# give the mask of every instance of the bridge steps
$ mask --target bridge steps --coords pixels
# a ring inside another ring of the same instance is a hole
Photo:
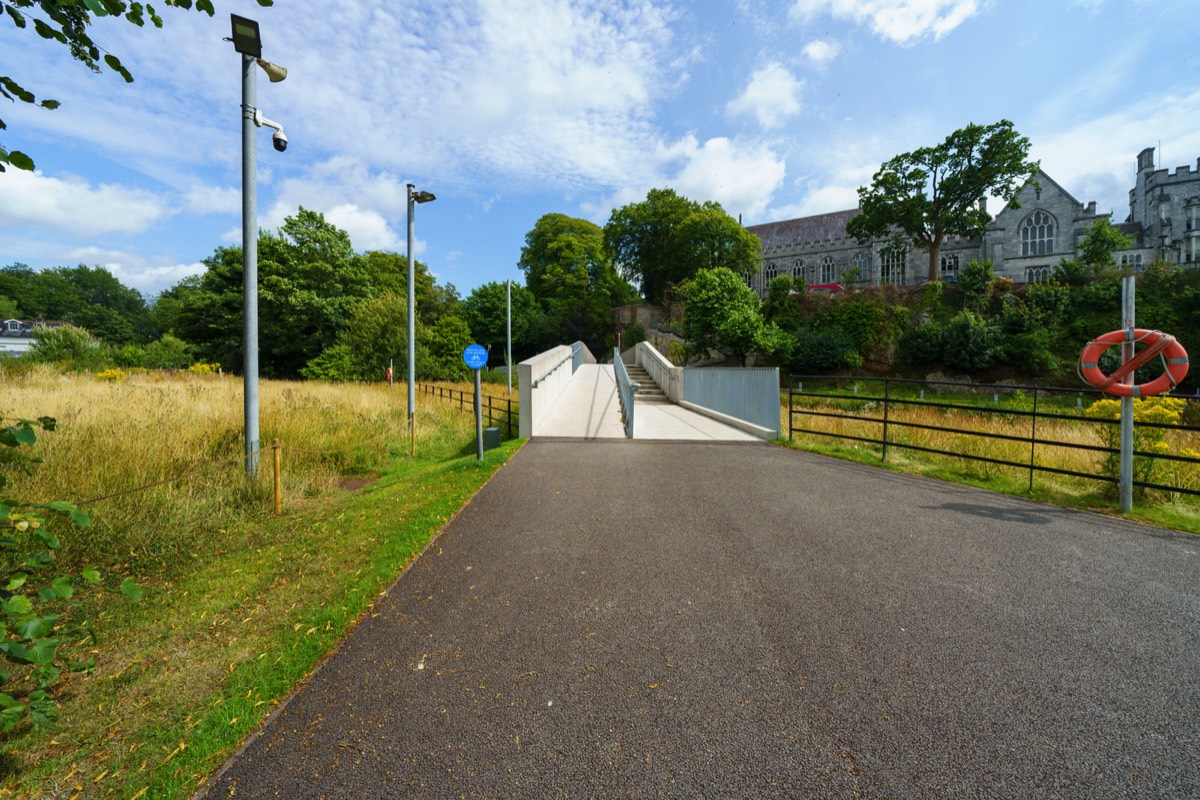
[[[635,403],[650,403],[667,404],[671,403],[666,395],[657,385],[643,367],[635,364],[625,366],[631,380],[640,385],[635,394]]]

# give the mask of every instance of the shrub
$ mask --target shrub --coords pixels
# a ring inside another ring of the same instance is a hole
[[[986,369],[995,364],[1001,352],[999,327],[992,321],[984,318],[976,313],[964,310],[951,319],[945,328],[944,353],[944,361],[947,365],[966,372],[971,372]]]
[[[38,363],[56,363],[72,369],[85,370],[99,369],[105,367],[110,363],[108,349],[97,339],[84,329],[68,325],[63,325],[55,327],[39,326],[33,330],[34,342],[26,357]]]
[[[1136,398],[1133,402],[1134,414],[1133,449],[1139,452],[1165,454],[1171,452],[1166,440],[1168,429],[1141,425],[1136,423],[1154,423],[1160,425],[1178,425],[1186,405],[1184,399],[1160,396],[1148,398]],[[1159,459],[1149,456],[1135,456],[1133,458],[1133,480],[1148,483],[1158,482],[1157,476],[1161,468]],[[1121,400],[1114,398],[1105,398],[1092,403],[1085,412],[1090,418],[1106,420],[1120,420]],[[1120,451],[1120,425],[1099,425],[1099,435],[1105,446]],[[1119,452],[1106,453],[1100,467],[1102,474],[1115,478],[1120,478],[1120,457]],[[1144,487],[1134,487],[1134,494],[1140,497],[1145,495]],[[1116,491],[1115,485],[1111,485],[1109,491]]]
[[[916,327],[905,333],[898,343],[898,351],[902,360],[911,366],[921,366],[943,362],[946,334],[945,328],[941,325],[936,323],[929,323]]]
[[[834,327],[818,331],[803,331],[797,337],[793,348],[791,364],[794,371],[804,374],[816,374],[834,372],[845,367],[860,366],[862,362],[853,339],[848,333],[839,327]]]
[[[625,327],[622,339],[622,347],[626,349],[636,346],[638,343],[646,341],[646,334],[644,326],[639,322],[633,322]]]
[[[124,371],[115,368],[106,370],[96,373],[96,378],[101,381],[114,383],[126,380],[127,376]]]
[[[984,259],[972,259],[961,269],[959,277],[959,289],[963,302],[963,308],[974,311],[982,311],[990,296],[995,278],[992,262]]]
[[[203,362],[197,362],[188,367],[189,372],[202,376],[209,376],[219,374],[221,366],[218,362],[207,363]]]
[[[128,344],[122,347],[116,354],[115,358],[116,362],[119,366],[126,367],[143,368],[147,366],[147,354],[145,348],[138,345]]]
[[[192,347],[182,340],[167,332],[158,340],[146,346],[146,367],[157,369],[186,369],[193,363],[194,359]]]

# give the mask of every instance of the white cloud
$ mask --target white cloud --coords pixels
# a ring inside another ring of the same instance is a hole
[[[979,12],[979,0],[796,0],[789,13],[793,19],[808,20],[825,12],[837,19],[849,20],[857,24],[867,23],[875,34],[899,44],[909,44],[928,36],[939,39]]]
[[[203,273],[207,267],[200,262],[185,264],[177,263],[164,258],[146,258],[134,252],[108,249],[92,246],[71,249],[63,254],[67,262],[100,266],[106,269],[125,285],[139,291],[148,296],[154,296],[175,285],[185,277]]]
[[[803,51],[806,57],[808,58],[818,66],[824,66],[834,59],[837,55],[837,47],[835,43],[824,40],[814,40],[806,45]]]
[[[79,236],[113,233],[132,234],[141,233],[174,213],[162,196],[146,190],[110,184],[93,185],[79,177],[68,175],[59,178],[47,177],[43,173],[9,170],[0,181],[0,229],[39,227]]]
[[[407,244],[390,228],[384,217],[378,211],[363,209],[352,203],[337,205],[325,213],[327,221],[348,233],[356,250],[399,250]]]
[[[803,82],[798,80],[784,66],[773,62],[757,70],[751,77],[743,93],[727,104],[727,111],[733,115],[747,115],[755,117],[760,125],[767,129],[778,128],[789,118],[799,114],[801,110],[799,95],[803,87]]]
[[[187,191],[184,196],[184,202],[187,210],[197,214],[231,214],[240,212],[242,196],[240,188],[227,187],[223,188],[199,185]]]
[[[782,183],[785,173],[785,165],[782,159],[767,147],[760,145],[743,146],[736,142],[724,137],[710,139],[701,144],[690,135],[664,152],[665,156],[681,159],[684,163],[668,182],[685,196],[697,201],[716,200],[732,215],[744,214],[750,216],[758,215],[765,209],[775,191]]]

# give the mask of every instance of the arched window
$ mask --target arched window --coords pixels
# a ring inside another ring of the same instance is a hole
[[[822,259],[820,269],[820,283],[832,283],[836,281],[836,270],[834,260],[832,256],[827,256]]]
[[[765,281],[765,285],[769,285],[771,281],[778,276],[778,267],[772,262],[767,262],[764,272]]]
[[[943,276],[957,276],[959,270],[960,262],[958,254],[940,255],[940,271]]]
[[[900,249],[887,249],[880,252],[880,263],[881,267],[880,278],[882,283],[904,284],[906,280],[907,251]]]
[[[869,264],[870,262],[867,254],[860,252],[854,256],[851,262],[851,267],[855,274],[854,281],[859,282],[865,282],[870,280]]]
[[[794,279],[804,279],[804,263],[802,259],[797,259],[793,264],[791,271],[791,277]]]
[[[1052,268],[1048,266],[1042,266],[1038,267],[1032,267],[1027,270],[1027,283],[1039,283],[1048,281],[1052,278],[1053,274]]]
[[[1038,210],[1027,216],[1020,226],[1022,241],[1022,256],[1046,255],[1054,252],[1055,222],[1053,217],[1045,211]]]

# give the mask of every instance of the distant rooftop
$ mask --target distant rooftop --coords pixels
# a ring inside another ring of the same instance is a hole
[[[846,225],[851,219],[859,214],[860,210],[856,208],[847,210],[746,227],[747,230],[758,236],[765,252],[775,247],[827,241],[831,239],[847,239]]]

